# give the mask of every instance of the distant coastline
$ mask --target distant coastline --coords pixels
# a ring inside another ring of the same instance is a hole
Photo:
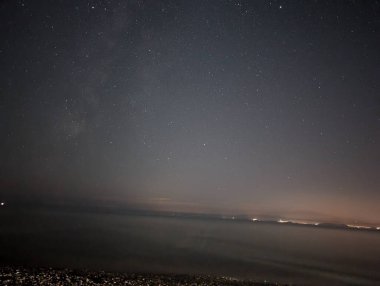
[[[0,211],[13,210],[20,212],[26,212],[29,210],[48,210],[81,213],[94,213],[107,214],[130,215],[149,216],[172,217],[187,219],[205,219],[231,221],[252,223],[259,224],[273,224],[295,226],[334,229],[338,229],[354,231],[361,231],[380,232],[380,226],[367,225],[363,223],[359,224],[347,223],[338,223],[326,221],[306,220],[275,217],[251,217],[244,214],[230,215],[220,214],[180,212],[172,211],[166,211],[152,210],[141,208],[137,208],[121,206],[102,206],[89,204],[89,205],[76,204],[60,205],[42,203],[38,204],[18,204],[14,206],[4,205],[0,206]]]

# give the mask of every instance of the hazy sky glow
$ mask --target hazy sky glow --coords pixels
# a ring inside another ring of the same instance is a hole
[[[0,124],[1,138],[0,159],[0,199],[12,202],[23,200],[67,202],[75,201],[179,211],[258,214],[262,215],[380,223],[380,68],[380,2],[374,1],[151,1],[2,1],[0,11],[2,43],[0,50]]]

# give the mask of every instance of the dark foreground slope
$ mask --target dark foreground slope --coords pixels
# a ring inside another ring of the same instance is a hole
[[[279,285],[274,283],[245,281],[224,277],[193,276],[185,275],[170,275],[148,274],[115,273],[107,272],[81,271],[65,269],[39,268],[38,269],[14,267],[0,267],[0,285],[155,285],[166,286],[174,285],[179,286],[194,285],[217,285],[236,286],[240,285],[249,286],[262,286],[260,285],[270,286]]]

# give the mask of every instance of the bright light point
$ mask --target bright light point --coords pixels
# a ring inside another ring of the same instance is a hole
[[[280,219],[276,222],[281,223],[287,223],[290,221]]]
[[[3,202],[1,202],[0,205],[3,206],[6,204]]]
[[[250,219],[254,222],[259,221],[257,220],[259,219],[255,218]]]

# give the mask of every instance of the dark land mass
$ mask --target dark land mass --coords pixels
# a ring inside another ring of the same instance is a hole
[[[346,224],[342,223],[320,222],[316,225],[312,223],[306,224],[289,221],[280,223],[279,221],[280,217],[264,218],[260,218],[253,222],[251,217],[243,214],[227,215],[222,214],[200,213],[179,212],[167,211],[161,211],[137,208],[131,208],[124,206],[113,206],[85,205],[74,203],[67,205],[57,205],[50,203],[35,203],[35,205],[26,202],[22,202],[15,205],[12,209],[7,210],[18,214],[28,213],[30,210],[39,211],[45,210],[52,211],[58,211],[76,213],[114,214],[119,215],[144,216],[152,217],[150,216],[160,217],[190,219],[215,220],[221,220],[235,222],[242,222],[260,224],[290,225],[302,227],[306,227],[332,229],[340,229],[352,231],[358,231],[375,232],[380,233],[379,229],[375,227],[350,227]],[[0,211],[6,211],[7,208],[0,208]]]
[[[84,285],[152,285],[169,286],[173,285],[180,286],[212,285],[241,286],[274,286],[280,284],[265,282],[256,282],[245,280],[239,280],[234,278],[224,277],[198,276],[188,275],[179,275],[175,274],[171,275],[165,274],[143,274],[121,273],[105,272],[101,271],[97,272],[84,270],[54,269],[50,268],[33,268],[11,267],[0,267],[0,284],[5,285]]]

